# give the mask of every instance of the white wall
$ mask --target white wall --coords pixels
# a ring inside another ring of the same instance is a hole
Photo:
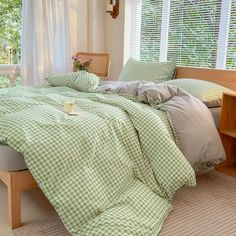
[[[106,0],[69,0],[71,28],[72,30],[71,36],[73,52],[74,53],[78,51],[97,52],[106,52]]]
[[[87,0],[71,0],[69,1],[70,13],[69,11],[71,24],[72,33],[71,31],[72,48],[72,52],[73,54],[78,51],[88,51],[89,47],[88,43],[89,37],[88,18],[89,20],[88,12],[89,14]]]
[[[88,1],[89,5],[89,51],[92,52],[97,52],[99,53],[106,52],[106,0],[90,0]]]
[[[107,14],[107,20],[106,24],[107,30],[107,51],[109,52],[111,60],[110,77],[113,80],[117,80],[121,71],[123,67],[123,61],[124,41],[124,28],[125,8],[125,0],[120,0],[120,11],[119,16],[115,19],[114,19],[109,15],[111,14]]]
[[[97,52],[107,52],[110,54],[111,64],[109,80],[110,79],[116,80],[118,78],[123,66],[124,30],[124,20],[125,4],[125,0],[120,0],[120,13],[118,17],[114,20],[106,11],[106,0],[69,0],[70,4],[70,14],[72,31],[72,35],[71,35],[73,47],[73,54],[78,51]]]

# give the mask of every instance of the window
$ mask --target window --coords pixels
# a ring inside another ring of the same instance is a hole
[[[161,24],[158,23],[161,22],[162,16],[162,2],[150,0],[146,0],[142,2],[141,29],[141,33],[140,54],[140,59],[143,60],[159,60],[160,49],[159,44],[160,46],[161,34]]]
[[[201,67],[227,69],[236,69],[236,0],[157,0],[127,0],[133,2],[140,1],[141,8],[140,12],[141,18],[139,39],[140,43],[135,44],[140,46],[132,50],[140,51],[139,59],[147,61],[150,60],[158,60],[162,61],[169,60],[175,61],[177,65],[181,65]],[[132,18],[132,22],[136,22],[136,18]],[[128,34],[126,27],[125,34]],[[128,15],[126,11],[126,16]]]
[[[0,36],[1,34],[0,41],[0,64],[19,64],[20,60],[20,39],[21,17],[21,0],[1,0],[0,3]]]
[[[229,32],[228,43],[227,58],[226,67],[229,69],[235,69],[236,67],[236,0],[234,0],[232,1],[231,10]]]
[[[179,65],[197,66],[215,68],[216,64],[217,55],[219,27],[220,23],[220,14],[221,4],[219,0],[208,1],[210,0],[202,1],[172,0],[170,6],[169,36],[168,41],[167,59],[175,61]]]
[[[20,41],[21,19],[21,14],[22,4],[21,0],[1,0],[0,3],[0,64],[4,64],[5,67],[1,66],[0,77],[0,87],[6,87],[10,86],[10,82],[8,78],[8,74],[3,74],[7,64],[20,64]],[[17,83],[19,83],[19,79],[18,77]]]

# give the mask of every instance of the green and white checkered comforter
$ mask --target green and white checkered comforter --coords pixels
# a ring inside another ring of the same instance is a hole
[[[99,236],[103,235],[112,236],[138,235],[142,236],[155,235],[159,232],[164,221],[171,209],[171,200],[176,191],[183,186],[195,186],[195,173],[176,145],[164,111],[159,111],[146,104],[136,103],[126,98],[114,95],[92,94],[81,93],[66,87],[50,87],[48,88],[20,88],[0,90],[0,142],[6,143],[23,154],[28,167],[41,188],[60,216],[69,232],[73,235]],[[68,116],[63,111],[63,104],[68,97],[73,98],[79,109],[86,111],[77,116]]]

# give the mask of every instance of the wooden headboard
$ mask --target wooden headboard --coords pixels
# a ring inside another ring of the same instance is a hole
[[[236,90],[236,71],[232,70],[228,70],[208,69],[204,68],[186,67],[178,66],[177,68],[176,79],[181,78],[193,78],[197,79],[210,81],[224,86],[229,88],[233,90]]]

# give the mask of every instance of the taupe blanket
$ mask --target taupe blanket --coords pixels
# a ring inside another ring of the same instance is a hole
[[[213,165],[217,164],[225,159],[225,152],[222,144],[211,113],[207,107],[199,100],[176,86],[172,86],[164,84],[142,81],[122,82],[117,81],[113,82],[105,82],[98,87],[97,91],[104,93],[114,93],[120,95],[125,96],[137,101],[147,103],[159,109],[166,111],[170,116],[173,124],[173,128],[177,138],[176,141],[180,149],[194,169],[197,171],[208,168]]]

